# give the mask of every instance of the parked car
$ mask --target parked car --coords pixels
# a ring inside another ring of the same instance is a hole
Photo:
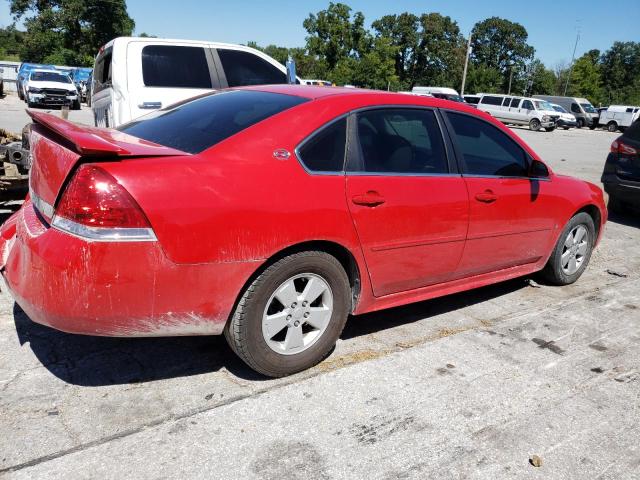
[[[560,116],[552,107],[549,103],[532,98],[497,94],[479,94],[481,98],[477,105],[477,108],[491,115],[506,124],[528,125],[532,131],[537,131],[543,128],[549,132],[553,131],[556,127],[556,123]]]
[[[444,99],[464,103],[465,101],[459,94],[456,90],[452,88],[442,87],[436,87],[414,86],[412,89],[412,93],[417,94],[428,94],[436,98]]]
[[[80,102],[86,101],[87,93],[87,83],[91,74],[92,70],[91,68],[78,67],[73,70],[71,74],[71,78],[78,91],[80,98]]]
[[[286,68],[268,55],[247,46],[208,42],[134,37],[120,37],[111,41],[101,48],[95,60],[92,90],[92,108],[96,126],[114,127],[128,122],[152,111],[212,90],[246,85],[287,83]]]
[[[301,80],[302,85],[323,86],[333,86],[333,85],[330,81],[322,80],[306,79]]]
[[[604,111],[600,113],[599,124],[606,127],[609,132],[614,132],[618,130],[623,130],[630,125],[640,117],[640,107],[636,106],[611,105]]]
[[[53,67],[49,65],[28,63],[22,62],[19,67],[16,78],[16,87],[19,99],[26,101],[25,88],[25,84],[28,79],[29,74],[30,70],[38,68],[41,69],[52,69]]]
[[[561,106],[576,117],[577,124],[577,128],[589,127],[591,129],[595,129],[598,124],[599,113],[586,98],[558,96],[542,95],[534,95],[533,97],[557,104]]]
[[[67,105],[75,110],[80,109],[80,102],[78,93],[70,77],[66,74],[57,70],[34,69],[30,70],[28,79],[25,85],[26,90],[25,97],[29,108],[33,108],[37,106],[62,106]]]
[[[33,111],[31,190],[29,199],[0,229],[0,271],[19,305],[33,321],[69,332],[113,336],[162,336],[224,333],[233,350],[254,369],[268,376],[283,376],[311,367],[329,355],[349,316],[433,298],[541,271],[548,282],[563,285],[575,282],[584,271],[608,217],[601,189],[587,182],[552,172],[518,136],[491,117],[467,105],[418,96],[373,91],[289,85],[272,85],[221,91],[190,99],[112,130],[76,125],[53,115]]]
[[[463,95],[463,99],[469,104],[475,106],[479,103],[480,99],[480,95],[473,95],[467,94],[469,95]]]
[[[551,107],[560,115],[555,125],[566,130],[577,127],[577,121],[576,117],[572,114],[568,113],[562,106],[555,104],[551,103]]]
[[[612,142],[610,152],[607,158],[601,180],[609,197],[609,205],[611,209],[620,209],[625,206],[631,206],[640,207],[640,120],[636,120],[622,135]]]

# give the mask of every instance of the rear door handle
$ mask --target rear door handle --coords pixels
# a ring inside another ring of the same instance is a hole
[[[496,201],[498,197],[490,190],[486,190],[485,192],[479,193],[475,195],[476,200],[477,200],[484,203],[492,203]]]
[[[374,207],[385,203],[385,199],[376,191],[369,191],[364,194],[352,196],[352,202],[357,205],[367,206],[370,207]]]
[[[157,101],[155,102],[151,101],[153,102],[144,102],[138,105],[138,108],[143,109],[158,109],[162,107],[162,102]]]

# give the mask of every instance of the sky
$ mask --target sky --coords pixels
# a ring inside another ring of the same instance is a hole
[[[576,51],[576,57],[591,49],[607,50],[615,41],[640,41],[640,0],[618,0],[614,3],[603,0],[539,0],[535,2],[492,0],[397,0],[391,1],[341,0],[357,11],[363,11],[367,25],[384,15],[407,11],[417,14],[435,12],[452,17],[466,36],[476,22],[492,16],[498,16],[523,24],[529,33],[529,42],[536,50],[536,56],[551,68],[561,62],[570,62],[578,30],[581,36]],[[136,22],[135,34],[145,32],[159,37],[215,41],[245,44],[252,40],[261,45],[274,44],[287,47],[304,46],[306,33],[302,25],[303,21],[309,14],[327,8],[329,0],[272,0],[268,1],[250,0],[127,0],[129,14]],[[11,23],[8,0],[0,0],[0,27]]]

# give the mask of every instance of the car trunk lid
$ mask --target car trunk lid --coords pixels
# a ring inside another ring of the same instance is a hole
[[[49,114],[28,110],[34,122],[32,126],[30,139],[32,160],[29,189],[32,202],[47,221],[51,220],[57,199],[67,180],[78,164],[85,162],[112,161],[124,158],[190,155],[184,152],[157,144],[114,130],[78,125]]]

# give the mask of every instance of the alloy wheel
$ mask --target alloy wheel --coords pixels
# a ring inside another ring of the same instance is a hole
[[[564,273],[568,275],[573,275],[579,270],[585,259],[589,246],[589,233],[586,227],[581,224],[573,228],[568,234],[565,240],[561,257],[561,266]]]
[[[301,353],[313,345],[322,336],[330,322],[333,311],[333,294],[327,281],[317,274],[309,273],[302,273],[289,278],[278,287],[268,300],[262,317],[262,331],[264,340],[271,350],[283,355],[291,355]]]

